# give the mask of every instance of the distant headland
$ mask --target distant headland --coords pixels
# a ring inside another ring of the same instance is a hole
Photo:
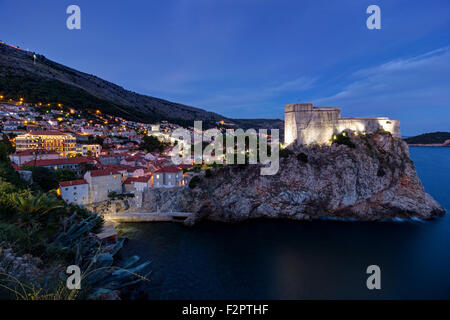
[[[412,137],[405,138],[404,140],[411,146],[427,146],[446,147],[450,147],[450,132],[435,132],[431,133],[427,133]]]

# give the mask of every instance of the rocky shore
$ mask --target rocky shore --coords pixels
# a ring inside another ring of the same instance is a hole
[[[408,145],[402,140],[392,137],[389,133],[381,132],[376,134],[354,136],[350,138],[351,146],[343,144],[333,144],[329,146],[294,147],[284,152],[280,158],[280,170],[275,176],[260,176],[260,165],[244,165],[226,166],[215,169],[211,177],[201,176],[200,181],[196,187],[173,190],[167,189],[150,189],[144,195],[143,209],[149,211],[181,211],[194,213],[185,223],[191,225],[202,219],[227,222],[238,221],[255,218],[286,218],[300,220],[309,220],[322,217],[353,218],[364,220],[376,220],[386,218],[414,218],[427,219],[443,215],[445,211],[424,189],[409,155]]]

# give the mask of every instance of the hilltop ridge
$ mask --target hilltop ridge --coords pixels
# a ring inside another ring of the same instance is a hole
[[[192,125],[192,121],[197,120],[203,121],[205,127],[214,126],[217,121],[224,120],[238,127],[244,128],[275,128],[282,129],[284,121],[276,119],[230,119],[219,114],[194,107],[132,92],[112,83],[90,74],[84,73],[50,60],[41,55],[26,51],[19,48],[0,43],[0,92],[6,96],[17,98],[24,96],[31,102],[59,102],[75,108],[86,108],[99,109],[104,112],[123,117],[127,120],[153,122],[164,120],[182,125]]]

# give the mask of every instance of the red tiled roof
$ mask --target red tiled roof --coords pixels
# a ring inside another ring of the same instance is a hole
[[[136,182],[147,183],[150,179],[152,177],[148,176],[142,176],[144,177],[132,178],[127,178],[125,182],[125,184],[130,184],[134,182]]]
[[[38,130],[36,131],[30,131],[29,134],[36,135],[67,135],[69,134],[58,131],[54,130]]]
[[[63,181],[59,183],[61,187],[75,186],[78,185],[88,184],[86,180],[85,179],[81,179],[79,180],[67,181]]]
[[[160,169],[154,172],[158,173],[174,173],[182,171],[182,169],[180,167],[176,166],[167,166]]]
[[[92,162],[92,159],[91,159],[87,157],[76,157],[74,158],[50,159],[44,160],[38,160],[36,161],[32,160],[27,162],[22,165],[26,166],[50,166],[54,165],[75,164]]]
[[[44,149],[30,149],[28,150],[20,151],[13,154],[11,155],[14,156],[25,156],[39,154],[39,155],[52,154],[58,154],[58,152],[54,151],[48,151]]]
[[[121,173],[117,170],[107,169],[103,170],[94,170],[90,171],[91,175],[91,177],[95,177],[106,176],[114,174],[119,174]]]

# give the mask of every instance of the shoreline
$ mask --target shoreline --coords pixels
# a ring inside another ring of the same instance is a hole
[[[409,147],[450,147],[450,145],[442,144],[408,144]]]

